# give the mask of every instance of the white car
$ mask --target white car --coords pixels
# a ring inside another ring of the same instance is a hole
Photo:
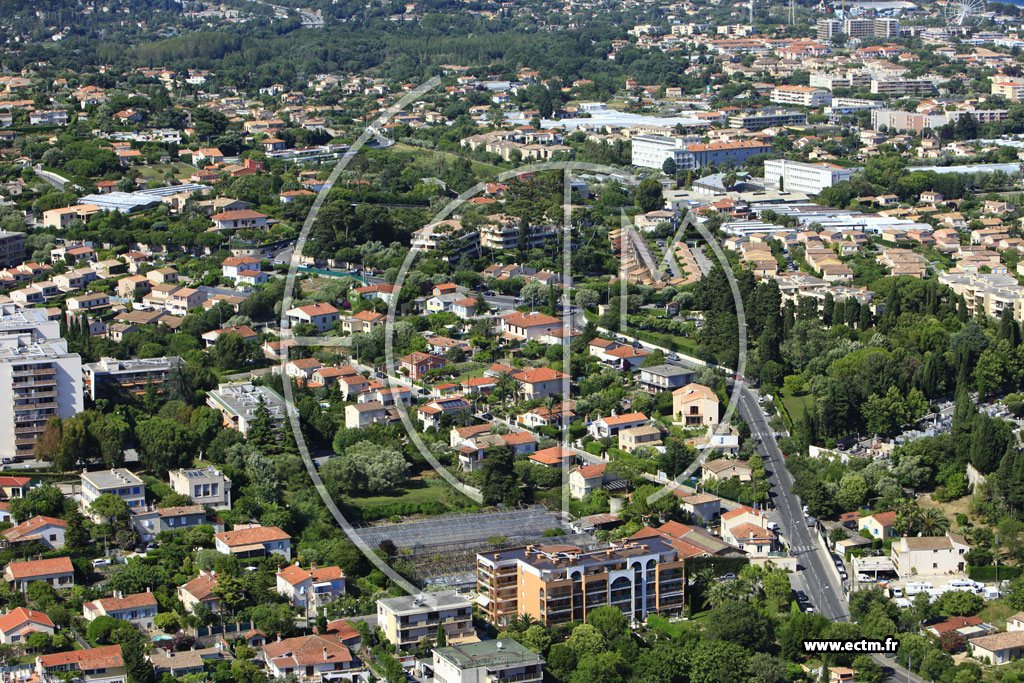
[[[97,558],[92,561],[93,567],[110,566],[113,562],[108,558]]]
[[[858,582],[863,583],[870,583],[875,580],[869,575],[861,573],[858,573],[857,578]]]

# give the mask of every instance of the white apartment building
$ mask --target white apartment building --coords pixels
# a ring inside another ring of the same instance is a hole
[[[639,167],[661,169],[668,158],[672,158],[678,167],[684,167],[684,157],[689,154],[688,145],[699,143],[701,138],[694,136],[671,136],[651,135],[637,135],[632,137],[632,164]]]
[[[90,515],[96,523],[102,523],[104,520],[91,513],[91,504],[103,494],[111,494],[123,499],[130,510],[140,510],[145,508],[145,484],[137,475],[124,468],[114,469],[80,473],[81,499],[85,513]]]
[[[512,639],[488,640],[473,643],[433,649],[433,660],[434,680],[438,683],[538,683],[543,679],[542,660],[540,656]]]
[[[0,337],[0,456],[12,458],[27,458],[33,454],[36,437],[42,433],[48,420],[56,416],[68,418],[84,410],[81,358],[77,353],[70,353],[63,338],[45,339],[31,333],[19,333]]]
[[[831,94],[828,90],[807,86],[789,85],[775,87],[771,92],[770,101],[777,104],[794,105],[813,108],[831,105]]]
[[[830,187],[838,182],[851,180],[852,170],[843,168],[829,164],[813,164],[782,159],[766,160],[764,167],[766,185],[790,192],[800,192],[812,195],[817,195],[825,188]]]

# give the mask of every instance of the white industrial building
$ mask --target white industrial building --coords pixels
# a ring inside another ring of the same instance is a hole
[[[782,159],[767,160],[764,165],[765,181],[768,186],[789,191],[801,192],[811,195],[817,195],[825,188],[830,187],[836,183],[850,180],[852,173],[851,169],[844,168],[829,164],[813,164]]]

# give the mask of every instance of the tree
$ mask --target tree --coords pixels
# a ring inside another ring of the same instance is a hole
[[[663,206],[662,188],[660,182],[654,178],[649,177],[642,180],[637,187],[634,198],[636,206],[641,211],[645,213],[659,209]]]
[[[936,603],[938,611],[943,615],[948,617],[957,616],[972,616],[978,613],[984,606],[984,600],[979,596],[967,591],[948,591],[940,596]]]
[[[490,452],[484,462],[481,491],[484,503],[488,505],[492,505],[500,503],[509,506],[516,505],[520,501],[519,481],[514,468],[514,457],[510,448],[497,448]]]
[[[881,683],[887,679],[887,677],[882,668],[877,662],[868,655],[860,655],[853,660],[852,664],[852,668],[857,671],[856,679],[865,683]]]
[[[672,156],[668,156],[663,163],[662,167],[662,171],[668,176],[675,176],[678,169],[675,161]]]
[[[108,522],[117,519],[122,520],[127,519],[128,513],[128,507],[125,501],[117,495],[110,493],[104,493],[99,496],[89,505],[91,513]]]
[[[628,621],[623,613],[618,608],[610,606],[601,606],[589,611],[586,622],[593,626],[609,641],[628,632]]]
[[[948,519],[943,511],[937,508],[927,508],[922,511],[917,520],[917,529],[923,536],[940,536],[945,534],[948,530],[950,525]]]
[[[445,647],[447,643],[446,634],[442,624],[439,623],[436,630],[435,639],[435,644],[437,648]]]
[[[868,492],[868,487],[865,479],[862,475],[856,474],[848,474],[842,478],[839,489],[837,493],[837,501],[841,510],[846,511],[856,510],[863,504]]]
[[[702,639],[692,651],[690,657],[690,679],[692,683],[741,683],[747,681],[747,673],[749,656],[746,650],[734,643]]]
[[[185,426],[172,419],[157,417],[139,423],[135,430],[140,449],[140,459],[145,467],[162,477],[171,469],[190,465],[195,455],[195,444],[192,432]]]
[[[23,497],[10,499],[10,515],[20,523],[38,515],[54,517],[61,515],[64,509],[64,496],[58,488],[49,484],[45,484],[37,488],[30,489]]]
[[[321,467],[321,473],[325,480],[336,492],[377,494],[391,489],[406,481],[408,464],[400,452],[368,441],[361,441],[345,449],[345,454],[331,459]]]
[[[270,445],[275,439],[275,431],[272,417],[264,399],[262,393],[259,397],[253,418],[249,423],[246,436],[247,442],[258,448],[265,448]]]
[[[575,627],[566,642],[569,649],[575,656],[578,661],[586,655],[596,655],[607,650],[608,642],[592,624],[584,623]]]
[[[748,650],[762,651],[768,648],[774,641],[774,624],[772,619],[754,605],[748,602],[739,600],[728,600],[712,611],[707,622],[706,633],[709,638],[735,643]]]

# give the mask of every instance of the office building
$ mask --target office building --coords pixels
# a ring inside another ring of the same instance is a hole
[[[792,161],[784,159],[766,160],[764,167],[766,185],[781,190],[792,192],[800,192],[811,195],[817,195],[825,188],[830,187],[838,182],[851,180],[852,170],[825,163],[821,164],[814,164]]]
[[[90,515],[97,523],[101,523],[105,520],[91,513],[91,503],[104,494],[111,494],[124,500],[130,510],[142,510],[145,506],[145,484],[135,473],[123,468],[80,473],[81,491],[81,500],[86,513]]]
[[[633,622],[642,622],[651,614],[677,615],[682,613],[684,589],[684,564],[671,544],[660,538],[626,539],[605,547],[589,550],[580,548],[531,546],[479,553],[477,559],[478,603],[490,622],[501,627],[522,614],[548,625],[586,621],[588,612],[596,607],[610,605],[618,608]]]
[[[232,483],[230,479],[219,470],[211,465],[204,468],[197,468],[179,469],[169,472],[169,483],[176,493],[189,496],[195,504],[211,507],[215,509],[230,509]]]
[[[66,342],[62,339],[44,339],[33,333],[25,332],[0,337],[0,456],[12,458],[26,458],[33,455],[36,437],[44,431],[47,421],[53,417],[68,418],[84,410],[81,363],[79,355],[68,351]]]
[[[99,397],[120,396],[131,394],[135,396],[143,396],[151,386],[159,395],[164,392],[174,371],[182,366],[183,362],[179,356],[142,359],[122,360],[103,357],[99,362],[83,364],[84,389],[93,401]]]
[[[672,147],[665,142],[681,139],[650,135],[632,137],[633,165],[651,168],[661,168],[665,158],[672,156],[678,170],[692,170],[705,167],[713,164],[717,166],[724,164],[739,165],[749,157],[771,152],[771,145],[756,141],[742,141],[723,143],[694,143],[682,145],[674,143]]]
[[[413,651],[424,638],[434,643],[439,625],[445,630],[447,643],[456,644],[475,641],[477,637],[472,624],[472,601],[452,591],[444,591],[424,594],[381,599],[377,601],[377,624],[390,642],[400,649]]]
[[[434,679],[435,683],[540,683],[543,679],[543,661],[539,655],[512,639],[496,639],[467,644],[437,648],[432,651]]]
[[[221,412],[225,425],[235,429],[245,435],[261,404],[266,408],[270,415],[271,421],[276,425],[282,424],[285,418],[285,399],[268,387],[247,382],[220,384],[216,390],[207,393],[207,405]]]
[[[799,111],[779,109],[760,109],[743,112],[739,114],[733,115],[728,118],[729,128],[736,129],[759,130],[770,127],[778,127],[802,125],[807,125],[807,114]]]

